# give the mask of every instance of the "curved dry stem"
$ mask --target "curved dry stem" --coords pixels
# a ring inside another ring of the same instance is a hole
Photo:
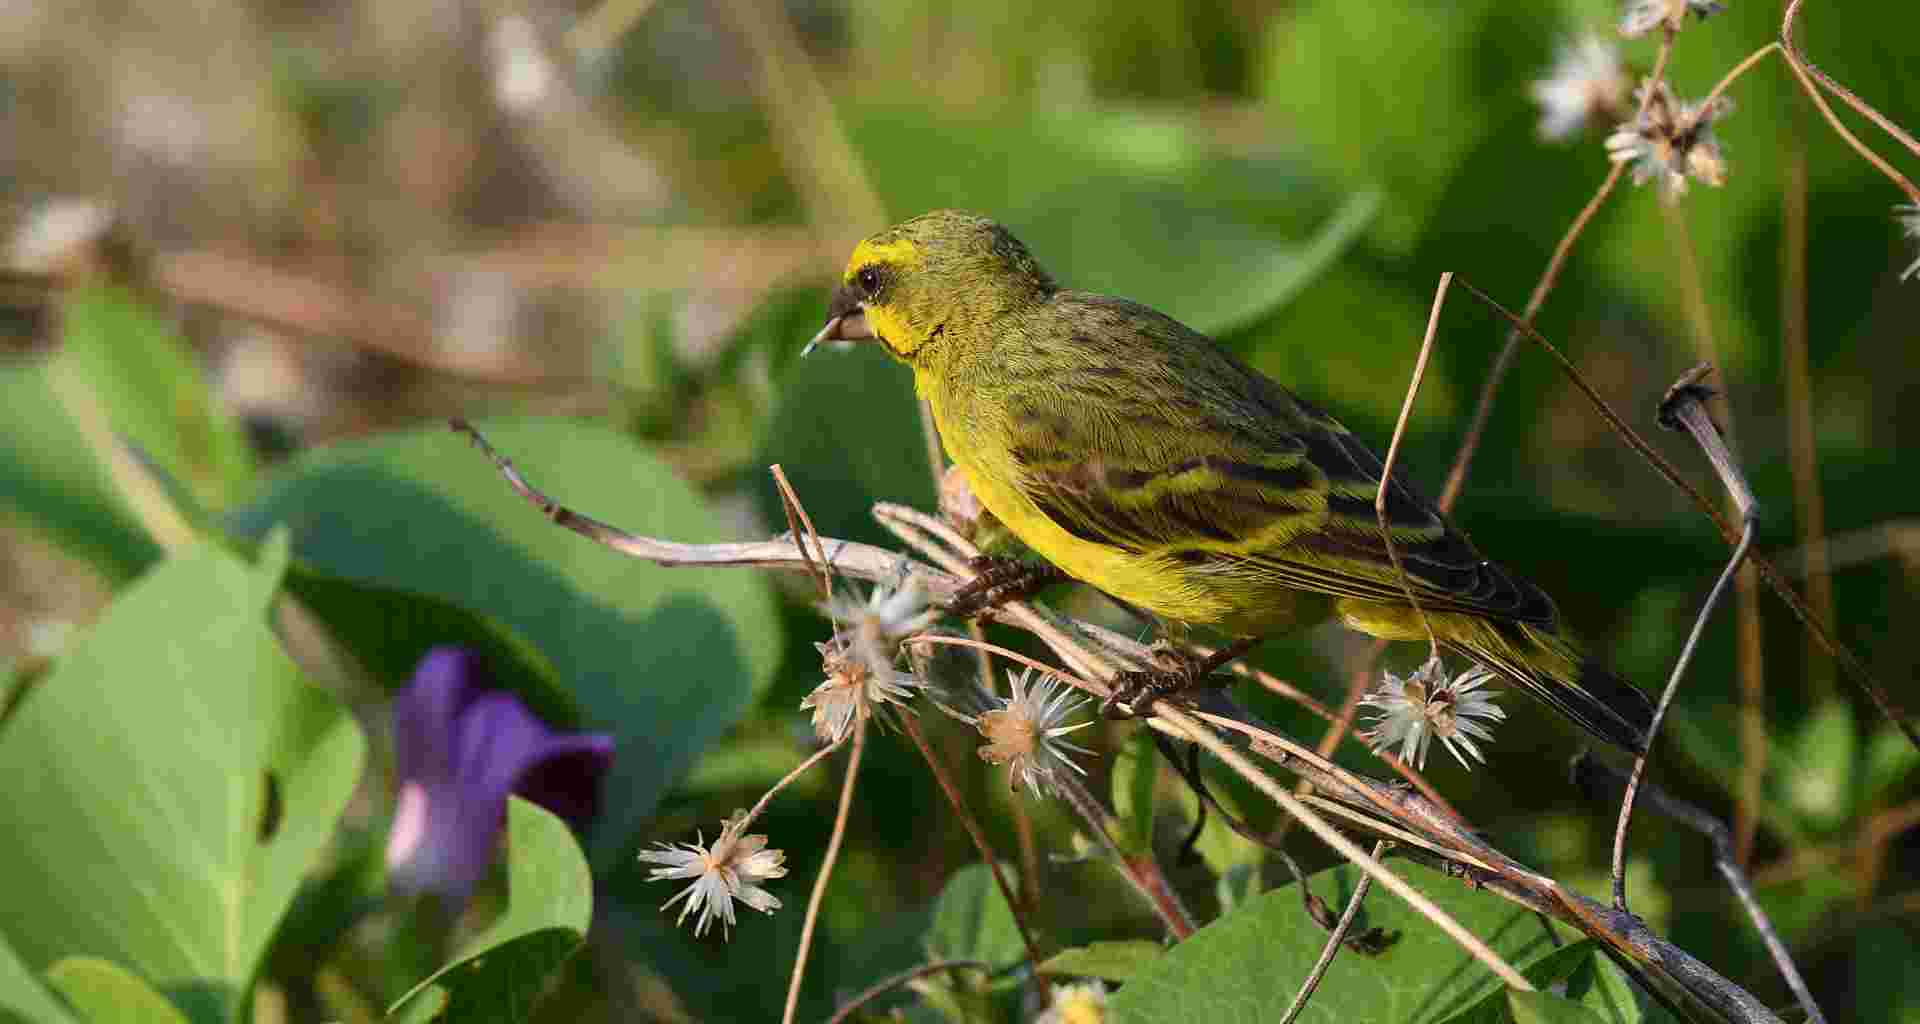
[[[1767,55],[1780,48],[1781,44],[1777,41],[1769,43],[1755,51],[1726,73],[1694,107],[1694,117],[1689,121],[1697,121],[1699,117],[1710,112],[1712,105],[1731,84]]]
[[[949,970],[969,969],[991,974],[993,966],[978,960],[953,959],[935,961],[902,971],[871,986],[840,1007],[826,1024],[843,1024],[865,1005],[895,989],[927,976]]]
[[[1841,122],[1824,97],[1809,72],[1810,65],[1806,64],[1789,41],[1782,50],[1790,68],[1805,92],[1831,128],[1859,155],[1903,191],[1912,202],[1920,203],[1920,189],[1864,143]],[[1788,10],[1789,25],[1796,3],[1790,3]]]
[[[844,733],[841,738],[830,743],[808,757],[778,781],[755,803],[736,830],[741,832],[764,811],[776,794],[820,761],[832,753],[845,743],[847,737]]]
[[[791,975],[782,1020],[783,1024],[793,1024],[802,979],[825,890],[831,877],[845,833],[867,735],[867,719],[860,718],[853,729],[851,750],[835,819],[818,876],[811,892]]]
[[[909,714],[900,718],[903,729],[915,743],[949,803],[966,830],[983,862],[987,865],[1011,912],[1031,963],[1037,965],[1043,961],[1026,917],[1031,910],[1018,897],[1006,878],[998,858],[977,821],[966,806],[948,773],[927,742],[915,719]]]
[[[1680,475],[1673,465],[1627,424],[1583,377],[1575,366],[1537,330],[1463,278],[1460,285],[1515,325],[1549,355],[1620,438],[1677,489],[1687,496],[1714,524],[1728,544],[1737,544],[1741,534],[1702,492]],[[1822,649],[1837,660],[1852,679],[1866,691],[1878,710],[1901,732],[1915,748],[1920,751],[1920,729],[1851,649],[1839,642],[1768,559],[1750,552],[1748,560]]]
[[[1648,744],[1637,756],[1627,784],[1616,826],[1612,857],[1612,883],[1615,908],[1624,912],[1628,910],[1625,891],[1624,864],[1625,839],[1631,821],[1637,792],[1657,733],[1714,610],[1745,558],[1753,540],[1757,520],[1750,517],[1740,542],[1709,594],[1691,629],[1663,692],[1648,730]]]
[[[1442,273],[1436,291],[1419,354],[1390,443],[1376,491],[1374,506],[1379,530],[1402,590],[1418,616],[1430,642],[1431,656],[1436,662],[1440,655],[1437,638],[1407,576],[1387,518],[1386,496],[1393,479],[1392,473],[1411,412],[1418,395],[1430,357],[1435,333],[1446,295],[1454,275],[1448,271]]]
[[[1814,65],[1797,46],[1793,39],[1793,29],[1802,0],[1789,0],[1784,10],[1780,40],[1786,54],[1824,87],[1838,96],[1856,111],[1887,133],[1916,156],[1920,156],[1920,142],[1898,125]]]

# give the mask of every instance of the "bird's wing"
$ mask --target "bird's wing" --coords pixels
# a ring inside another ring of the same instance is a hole
[[[1342,597],[1398,603],[1406,600],[1381,536],[1374,506],[1381,460],[1332,419],[1201,340],[1220,360],[1171,368],[1185,378],[1169,389],[1148,381],[1130,393],[1153,395],[1154,402],[1127,401],[1128,390],[1085,379],[1077,389],[1046,388],[1011,404],[1011,455],[1022,492],[1054,523],[1083,540],[1184,563],[1197,571],[1256,573],[1285,586]],[[1386,503],[1387,520],[1411,586],[1424,607],[1550,626],[1556,613],[1544,593],[1489,562],[1396,472]],[[1150,358],[1131,365],[1129,375],[1160,374]]]

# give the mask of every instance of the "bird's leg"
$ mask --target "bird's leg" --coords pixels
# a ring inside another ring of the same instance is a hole
[[[956,592],[948,610],[963,617],[972,617],[999,605],[1031,596],[1048,585],[1069,579],[1063,571],[1049,564],[995,556],[977,556],[968,563],[976,575]]]
[[[1155,668],[1124,672],[1115,676],[1113,690],[1101,706],[1101,713],[1108,718],[1129,717],[1119,711],[1118,706],[1124,703],[1132,709],[1131,717],[1142,717],[1150,712],[1154,701],[1201,685],[1212,672],[1250,652],[1260,642],[1258,637],[1240,637],[1203,658],[1187,655],[1172,647],[1157,645],[1154,652]]]

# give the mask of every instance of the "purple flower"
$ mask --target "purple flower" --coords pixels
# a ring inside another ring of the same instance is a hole
[[[407,689],[396,698],[393,708],[394,743],[399,792],[386,854],[390,883],[402,892],[438,892],[452,908],[460,906],[488,869],[504,819],[507,796],[512,792],[541,805],[578,826],[590,820],[598,810],[600,781],[611,765],[614,741],[604,733],[558,733],[539,720],[512,693],[488,689],[485,669],[476,654],[458,647],[434,647],[421,660]]]

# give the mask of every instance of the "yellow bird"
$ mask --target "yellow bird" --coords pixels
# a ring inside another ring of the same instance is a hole
[[[1425,640],[1427,635],[1389,558],[1374,511],[1382,461],[1336,420],[1251,368],[1201,334],[1146,306],[1128,300],[1061,288],[1011,233],[985,217],[937,210],[872,236],[856,247],[815,341],[874,340],[913,370],[916,390],[930,405],[947,451],[984,505],[1011,533],[1064,573],[1156,616],[1245,638],[1338,617],[1351,629],[1393,641]],[[1387,519],[1409,583],[1440,645],[1493,668],[1593,734],[1630,751],[1643,749],[1654,708],[1645,694],[1581,653],[1563,634],[1553,602],[1540,589],[1488,560],[1397,472],[1386,497]]]

